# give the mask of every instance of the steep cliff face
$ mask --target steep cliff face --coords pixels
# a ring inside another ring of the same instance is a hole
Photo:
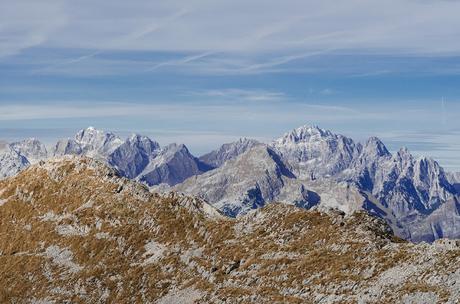
[[[72,155],[82,155],[105,161],[120,172],[123,176],[143,182],[150,186],[161,184],[174,185],[183,181],[187,178],[191,176],[203,173],[211,168],[197,159],[190,153],[185,145],[172,144],[163,148],[155,141],[147,137],[136,134],[132,135],[124,141],[114,134],[90,127],[80,131],[76,134],[75,139],[71,139],[59,141],[56,146],[53,153],[55,156]]]
[[[147,137],[134,134],[113,151],[108,157],[108,163],[119,171],[125,177],[133,179],[143,172],[144,170],[160,152],[160,145],[156,142]]]
[[[457,228],[460,224],[456,216],[450,213],[443,216],[442,210],[455,210],[453,203],[460,197],[455,185],[449,181],[453,176],[448,176],[435,160],[423,157],[416,158],[407,149],[403,149],[392,155],[378,138],[370,138],[364,145],[356,144],[350,139],[316,127],[303,126],[287,133],[282,137],[267,145],[260,144],[244,152],[233,160],[228,161],[218,168],[203,175],[192,178],[177,186],[175,190],[202,197],[227,215],[237,216],[274,201],[278,201],[306,208],[335,208],[348,213],[361,209],[366,210],[385,219],[399,236],[416,241],[432,241],[440,237],[458,238],[460,235]]]
[[[321,129],[315,126],[303,126],[287,133],[270,144],[297,177],[303,179],[314,179],[333,176],[338,174],[349,167],[353,161],[360,153],[362,148],[360,144],[356,144],[350,139],[341,135],[337,135],[327,130]]]
[[[65,155],[82,155],[100,159],[104,159],[108,156],[123,143],[122,139],[117,136],[113,133],[95,129],[93,126],[78,132],[73,139],[60,140],[54,148],[53,155],[58,157]]]
[[[30,165],[29,161],[22,155],[7,145],[0,152],[0,179],[7,177],[13,176],[15,175]]]
[[[170,185],[175,185],[182,182],[189,177],[201,174],[210,169],[208,166],[202,163],[190,153],[185,145],[170,144],[162,149],[158,154],[145,168],[136,178],[136,180],[143,182],[150,186],[156,185],[164,183]]]
[[[173,186],[175,190],[204,198],[227,215],[234,217],[276,201],[307,208],[334,208],[350,213],[360,209],[366,210],[385,219],[400,237],[420,241],[431,241],[440,237],[460,238],[458,230],[460,223],[454,213],[446,213],[442,210],[455,210],[455,202],[460,199],[460,185],[458,175],[446,172],[435,160],[424,157],[414,157],[405,147],[392,155],[378,138],[372,137],[362,145],[348,138],[314,126],[302,126],[267,144],[259,143],[253,140],[245,139],[224,145],[217,150],[198,158],[192,155],[185,145],[173,144],[163,147],[146,136],[134,135],[124,140],[112,133],[90,128],[79,131],[74,138],[58,142],[51,154],[55,156],[70,155],[83,155],[104,161],[126,177],[143,183],[157,190],[168,191]],[[28,140],[7,146],[10,152],[4,152],[0,159],[0,178],[13,175],[47,156],[46,150],[42,144],[35,140]]]
[[[230,143],[224,144],[218,149],[204,155],[199,158],[203,163],[213,168],[221,167],[227,161],[235,158],[249,150],[255,146],[260,144],[258,141],[245,138],[242,138],[237,141]]]
[[[286,179],[291,179],[295,177],[292,174],[277,157],[270,148],[264,145],[259,145],[233,160],[230,160],[221,167],[206,173],[189,179],[175,188],[174,189],[178,191],[188,193],[202,198],[209,202],[229,216],[234,216],[245,213],[252,209],[264,206],[266,202],[274,201],[284,185]]]
[[[455,302],[460,296],[460,251],[457,241],[440,240],[431,245],[407,243],[395,237],[386,222],[360,211],[349,215],[335,211],[311,211],[282,204],[272,204],[236,219],[224,218],[217,210],[199,199],[176,194],[162,195],[150,193],[144,186],[118,176],[116,171],[93,159],[72,157],[31,166],[15,177],[0,181],[0,302],[60,303],[64,302],[109,303],[139,302],[150,303],[301,303],[315,302],[336,303],[363,301],[367,303],[398,302],[422,303]]]
[[[26,157],[29,163],[34,164],[40,161],[48,158],[48,153],[47,149],[43,143],[36,139],[30,138],[19,142],[15,142],[10,144],[11,148],[23,156]]]
[[[271,202],[277,201],[309,209],[316,206],[324,208],[335,208],[348,212],[359,210],[366,198],[360,194],[357,188],[330,180],[313,181],[297,179],[271,147],[263,144],[259,144],[233,160],[228,161],[223,165],[216,169],[189,179],[173,188],[173,190],[200,197],[207,201],[227,215],[233,217],[242,215],[253,209],[259,208]]]

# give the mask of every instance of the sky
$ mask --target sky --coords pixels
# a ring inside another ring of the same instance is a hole
[[[34,136],[49,144],[60,138],[73,136],[79,129],[91,126],[112,131],[124,136],[134,132],[148,135],[164,145],[173,142],[185,143],[194,154],[199,155],[244,136],[269,141],[298,126],[315,125],[362,141],[371,136],[379,136],[392,152],[406,145],[414,154],[434,157],[448,170],[460,171],[460,20],[460,0],[388,0],[300,1],[246,0],[216,1],[138,0],[134,1],[0,0],[0,140],[13,141]]]

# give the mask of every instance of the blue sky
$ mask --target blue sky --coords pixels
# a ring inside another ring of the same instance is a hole
[[[60,137],[72,136],[77,130],[90,125],[125,134],[136,132],[148,135],[162,143],[183,142],[198,155],[243,135],[267,141],[297,126],[311,123],[360,140],[374,135],[379,136],[393,151],[405,145],[416,154],[432,156],[448,169],[460,171],[460,126],[457,121],[460,114],[460,2],[420,0],[278,1],[193,1],[53,1],[0,1],[0,53],[0,139],[9,141],[32,136],[51,143]]]

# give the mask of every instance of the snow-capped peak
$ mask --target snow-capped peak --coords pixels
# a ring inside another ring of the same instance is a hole
[[[305,141],[309,141],[322,138],[333,136],[333,133],[328,130],[322,129],[317,126],[311,125],[304,125],[284,134],[283,136],[276,141],[280,143],[286,143],[291,142],[295,143]]]

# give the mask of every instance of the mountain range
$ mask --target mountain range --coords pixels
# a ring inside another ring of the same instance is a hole
[[[337,209],[348,214],[363,210],[384,219],[399,237],[416,242],[424,241],[431,242],[440,238],[460,238],[460,174],[447,172],[433,159],[425,157],[414,157],[405,147],[392,155],[378,138],[372,137],[364,143],[359,143],[349,138],[315,126],[301,126],[268,143],[262,143],[249,139],[243,139],[224,145],[218,149],[200,157],[193,156],[184,144],[173,144],[162,147],[155,141],[144,136],[134,134],[125,140],[110,132],[88,128],[77,133],[74,138],[57,141],[56,145],[48,150],[38,140],[32,139],[5,145],[0,153],[0,177],[13,176],[30,165],[49,158],[58,158],[68,155],[84,156],[103,161],[127,178],[143,183],[156,192],[178,192],[201,198],[229,217],[238,217],[269,203],[279,202],[308,209]]]
[[[437,240],[432,244],[423,243],[415,244],[396,237],[386,222],[361,210],[348,214],[335,210],[308,210],[280,203],[273,203],[235,218],[227,217],[201,199],[173,193],[164,194],[154,193],[141,184],[120,176],[116,170],[93,158],[74,156],[51,159],[30,166],[13,177],[0,181],[0,303],[154,303],[158,304],[231,303],[457,303],[460,296],[460,242],[455,240]],[[266,161],[274,155],[267,152]]]

